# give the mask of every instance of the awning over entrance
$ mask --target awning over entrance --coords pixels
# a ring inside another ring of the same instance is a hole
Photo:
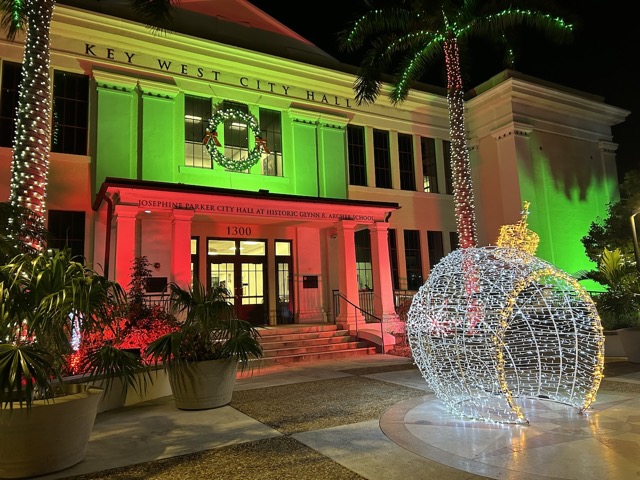
[[[194,211],[194,215],[214,216],[219,220],[223,220],[226,215],[236,221],[242,216],[253,223],[262,224],[294,225],[301,224],[325,228],[344,220],[349,220],[359,224],[372,224],[378,222],[386,222],[392,212],[401,207],[396,203],[298,196],[287,194],[277,194],[264,190],[256,192],[168,183],[126,179],[107,178],[103,183],[92,208],[97,211],[106,197],[116,204],[136,206],[142,211],[157,211],[184,210]]]

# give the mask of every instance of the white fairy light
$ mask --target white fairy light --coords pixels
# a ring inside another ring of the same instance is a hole
[[[504,247],[483,247],[456,250],[445,257],[433,268],[427,281],[414,297],[408,316],[406,328],[414,359],[422,374],[437,396],[454,412],[473,419],[506,423],[528,423],[522,404],[523,399],[543,399],[565,404],[584,410],[594,401],[603,375],[604,359],[604,333],[594,303],[582,286],[569,275],[550,264],[521,250]],[[473,289],[469,289],[469,265],[473,266]]]

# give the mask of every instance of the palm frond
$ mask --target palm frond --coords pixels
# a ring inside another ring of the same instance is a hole
[[[49,351],[39,348],[35,345],[22,343],[14,344],[0,343],[0,405],[8,405],[11,409],[14,403],[25,404],[29,409],[34,398],[49,398],[53,396],[54,386],[53,379],[57,380],[56,384],[61,385],[62,379],[54,367],[56,362]]]
[[[510,8],[491,14],[486,15],[476,18],[473,22],[468,24],[468,29],[464,31],[472,35],[501,35],[505,32],[515,27],[522,26],[533,28],[538,32],[542,33],[552,40],[561,43],[566,42],[571,40],[573,35],[573,25],[560,17],[553,16],[549,14],[527,9],[512,9]]]
[[[153,30],[158,31],[163,31],[170,27],[173,17],[173,8],[175,4],[179,3],[178,0],[128,0],[128,2],[137,16]]]
[[[443,55],[442,38],[436,37],[423,46],[419,46],[417,51],[411,56],[406,56],[399,65],[400,69],[396,74],[397,81],[393,85],[390,97],[393,104],[398,104],[405,100],[412,86],[421,79],[428,69],[433,66],[435,59]]]
[[[99,348],[89,352],[83,366],[88,373],[86,380],[91,383],[101,380],[105,390],[109,390],[113,388],[114,382],[117,378],[122,381],[122,388],[121,392],[124,396],[128,387],[132,387],[137,394],[142,395],[152,381],[150,370],[144,368],[143,362],[140,356],[104,343]]]
[[[14,40],[18,32],[25,30],[27,21],[26,1],[16,0],[0,0],[0,10],[3,14],[0,18],[0,27],[7,32],[7,36],[10,40]]]

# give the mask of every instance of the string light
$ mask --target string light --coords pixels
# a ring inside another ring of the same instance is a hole
[[[49,74],[50,54],[50,26],[55,0],[25,1],[24,8],[27,28],[21,78],[19,90],[11,170],[11,177],[9,201],[12,206],[25,208],[35,212],[34,216],[26,217],[26,221],[33,222],[43,226],[46,207],[46,193],[51,135],[50,113],[51,109],[50,99],[51,87]],[[33,245],[33,239],[20,239],[25,244]]]
[[[530,255],[535,255],[539,242],[539,238],[538,234],[534,232],[527,227],[527,220],[529,213],[529,208],[530,202],[524,201],[521,220],[517,223],[512,225],[505,225],[501,227],[499,236],[496,242],[497,246],[515,248],[515,253],[522,250]]]
[[[528,423],[520,399],[532,398],[549,400],[575,407],[582,411],[589,407],[595,399],[603,376],[604,360],[604,335],[599,316],[591,298],[581,285],[569,275],[550,264],[521,250],[505,247],[490,247],[459,249],[444,257],[432,270],[427,281],[413,298],[406,325],[406,329],[414,359],[422,374],[437,396],[454,412],[474,419],[504,423]],[[475,292],[467,294],[469,264],[473,265]]]
[[[265,143],[260,136],[260,130],[258,122],[254,116],[244,112],[234,109],[224,109],[216,111],[209,121],[209,127],[207,131],[207,135],[203,141],[213,160],[226,169],[239,172],[245,171],[256,164],[260,160],[263,149],[266,149]],[[217,129],[219,124],[230,120],[234,120],[239,124],[248,126],[256,137],[255,147],[251,151],[246,159],[232,159],[225,156],[217,147],[221,146],[217,138]]]

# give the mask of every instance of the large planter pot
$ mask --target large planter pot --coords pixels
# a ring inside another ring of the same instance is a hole
[[[628,360],[634,363],[640,363],[640,327],[629,327],[627,328],[623,328],[616,330],[619,336],[624,350]]]
[[[626,353],[622,344],[620,337],[617,330],[604,330],[605,346],[605,357],[626,357]]]
[[[137,392],[129,385],[125,392],[123,388],[123,380],[120,378],[111,379],[112,384],[110,389],[105,391],[98,407],[98,413],[155,399],[171,395],[172,393],[167,374],[165,369],[158,369],[150,368],[148,372],[140,372],[135,374],[136,381],[146,382],[146,387],[141,394]],[[98,381],[95,385],[100,388],[105,388],[106,384],[102,381]]]
[[[4,405],[0,406],[0,478],[26,478],[58,471],[73,466],[84,459],[89,439],[96,417],[98,405],[103,393],[101,389],[84,385],[72,385],[73,393],[47,401],[36,400],[29,412],[24,406],[14,405],[13,410]]]
[[[174,364],[167,368],[169,375],[169,380],[175,403],[177,408],[185,410],[198,410],[214,408],[226,405],[230,402],[235,384],[238,365],[237,359],[226,359]]]

